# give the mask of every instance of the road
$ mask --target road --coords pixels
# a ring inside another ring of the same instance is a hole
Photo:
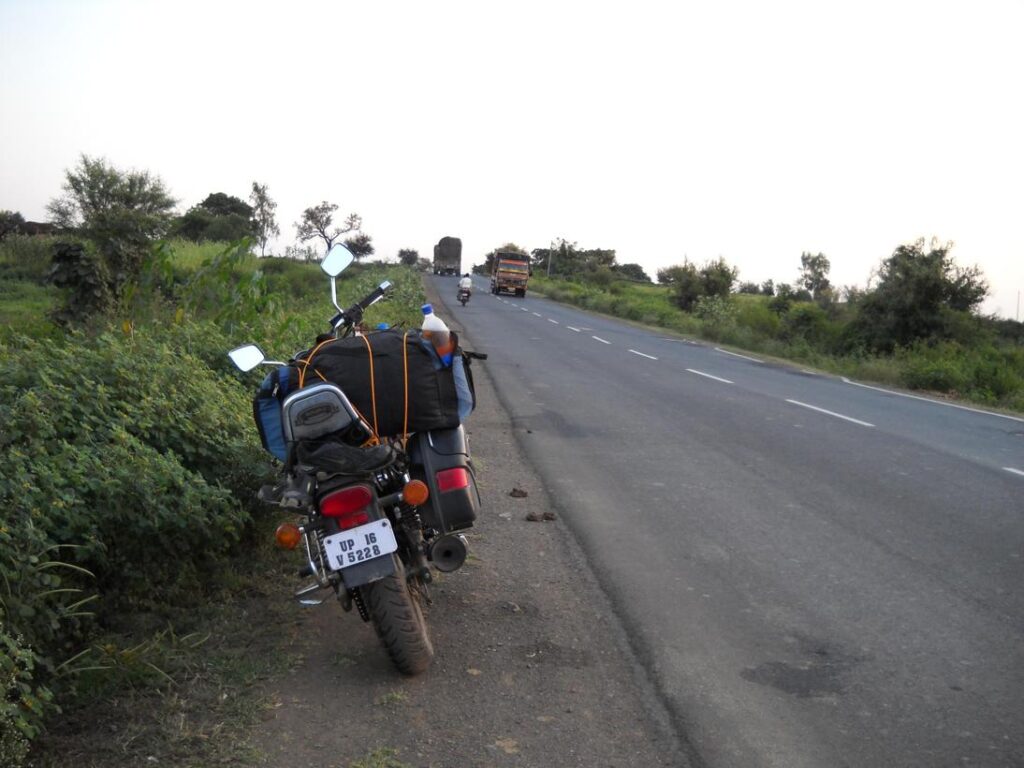
[[[431,278],[462,325],[471,347],[490,353],[487,364],[525,450],[581,547],[686,742],[705,766],[1021,766],[1024,758],[1024,419],[950,406],[770,363],[600,317],[537,297],[493,297],[480,277],[468,307],[454,302],[455,278]]]

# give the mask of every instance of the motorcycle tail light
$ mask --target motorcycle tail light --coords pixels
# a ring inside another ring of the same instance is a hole
[[[459,467],[439,471],[436,475],[436,479],[439,492],[444,492],[462,489],[469,487],[469,473],[465,468]]]
[[[372,491],[368,486],[356,485],[339,490],[324,497],[320,502],[320,513],[325,516],[335,518],[343,531],[369,522],[370,518],[368,509],[374,498]]]
[[[292,523],[283,523],[275,530],[275,538],[279,547],[290,550],[297,547],[301,539],[302,534],[298,527]]]

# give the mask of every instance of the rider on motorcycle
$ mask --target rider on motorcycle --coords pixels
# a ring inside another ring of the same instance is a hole
[[[460,291],[464,291],[471,292],[472,288],[472,281],[470,277],[469,273],[465,273],[461,279],[458,286]]]

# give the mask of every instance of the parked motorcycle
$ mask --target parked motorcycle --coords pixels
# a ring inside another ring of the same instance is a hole
[[[470,299],[471,291],[468,289],[462,288],[458,288],[457,299],[461,304],[464,307]]]
[[[312,580],[294,593],[301,604],[314,605],[323,602],[320,592],[332,589],[346,613],[354,607],[364,621],[371,621],[394,666],[405,675],[416,675],[427,668],[435,655],[424,611],[430,604],[431,567],[445,573],[460,568],[469,552],[462,531],[472,526],[480,503],[463,426],[424,430],[400,438],[376,439],[372,423],[353,405],[356,395],[329,380],[304,385],[301,374],[311,361],[312,353],[299,354],[288,363],[268,361],[259,347],[250,343],[227,353],[238,368],[246,372],[261,364],[277,366],[264,382],[254,410],[264,445],[283,461],[280,483],[260,489],[260,499],[301,517],[298,523],[284,522],[275,531],[278,545],[304,553],[298,576]],[[314,352],[329,343],[370,348],[377,334],[359,333],[364,311],[389,293],[392,285],[386,280],[367,296],[344,311],[337,303],[336,277],[353,262],[352,254],[342,245],[334,245],[321,265],[330,278],[332,302],[339,313],[331,320],[331,333],[319,338]],[[417,352],[416,331],[400,342]]]

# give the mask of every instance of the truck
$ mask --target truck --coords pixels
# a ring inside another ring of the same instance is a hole
[[[528,255],[516,252],[495,252],[491,277],[491,293],[496,295],[506,291],[520,297],[525,297],[529,277],[532,273]]]
[[[459,275],[461,268],[461,253],[462,247],[461,238],[445,236],[434,246],[433,263],[433,271],[435,275]]]

